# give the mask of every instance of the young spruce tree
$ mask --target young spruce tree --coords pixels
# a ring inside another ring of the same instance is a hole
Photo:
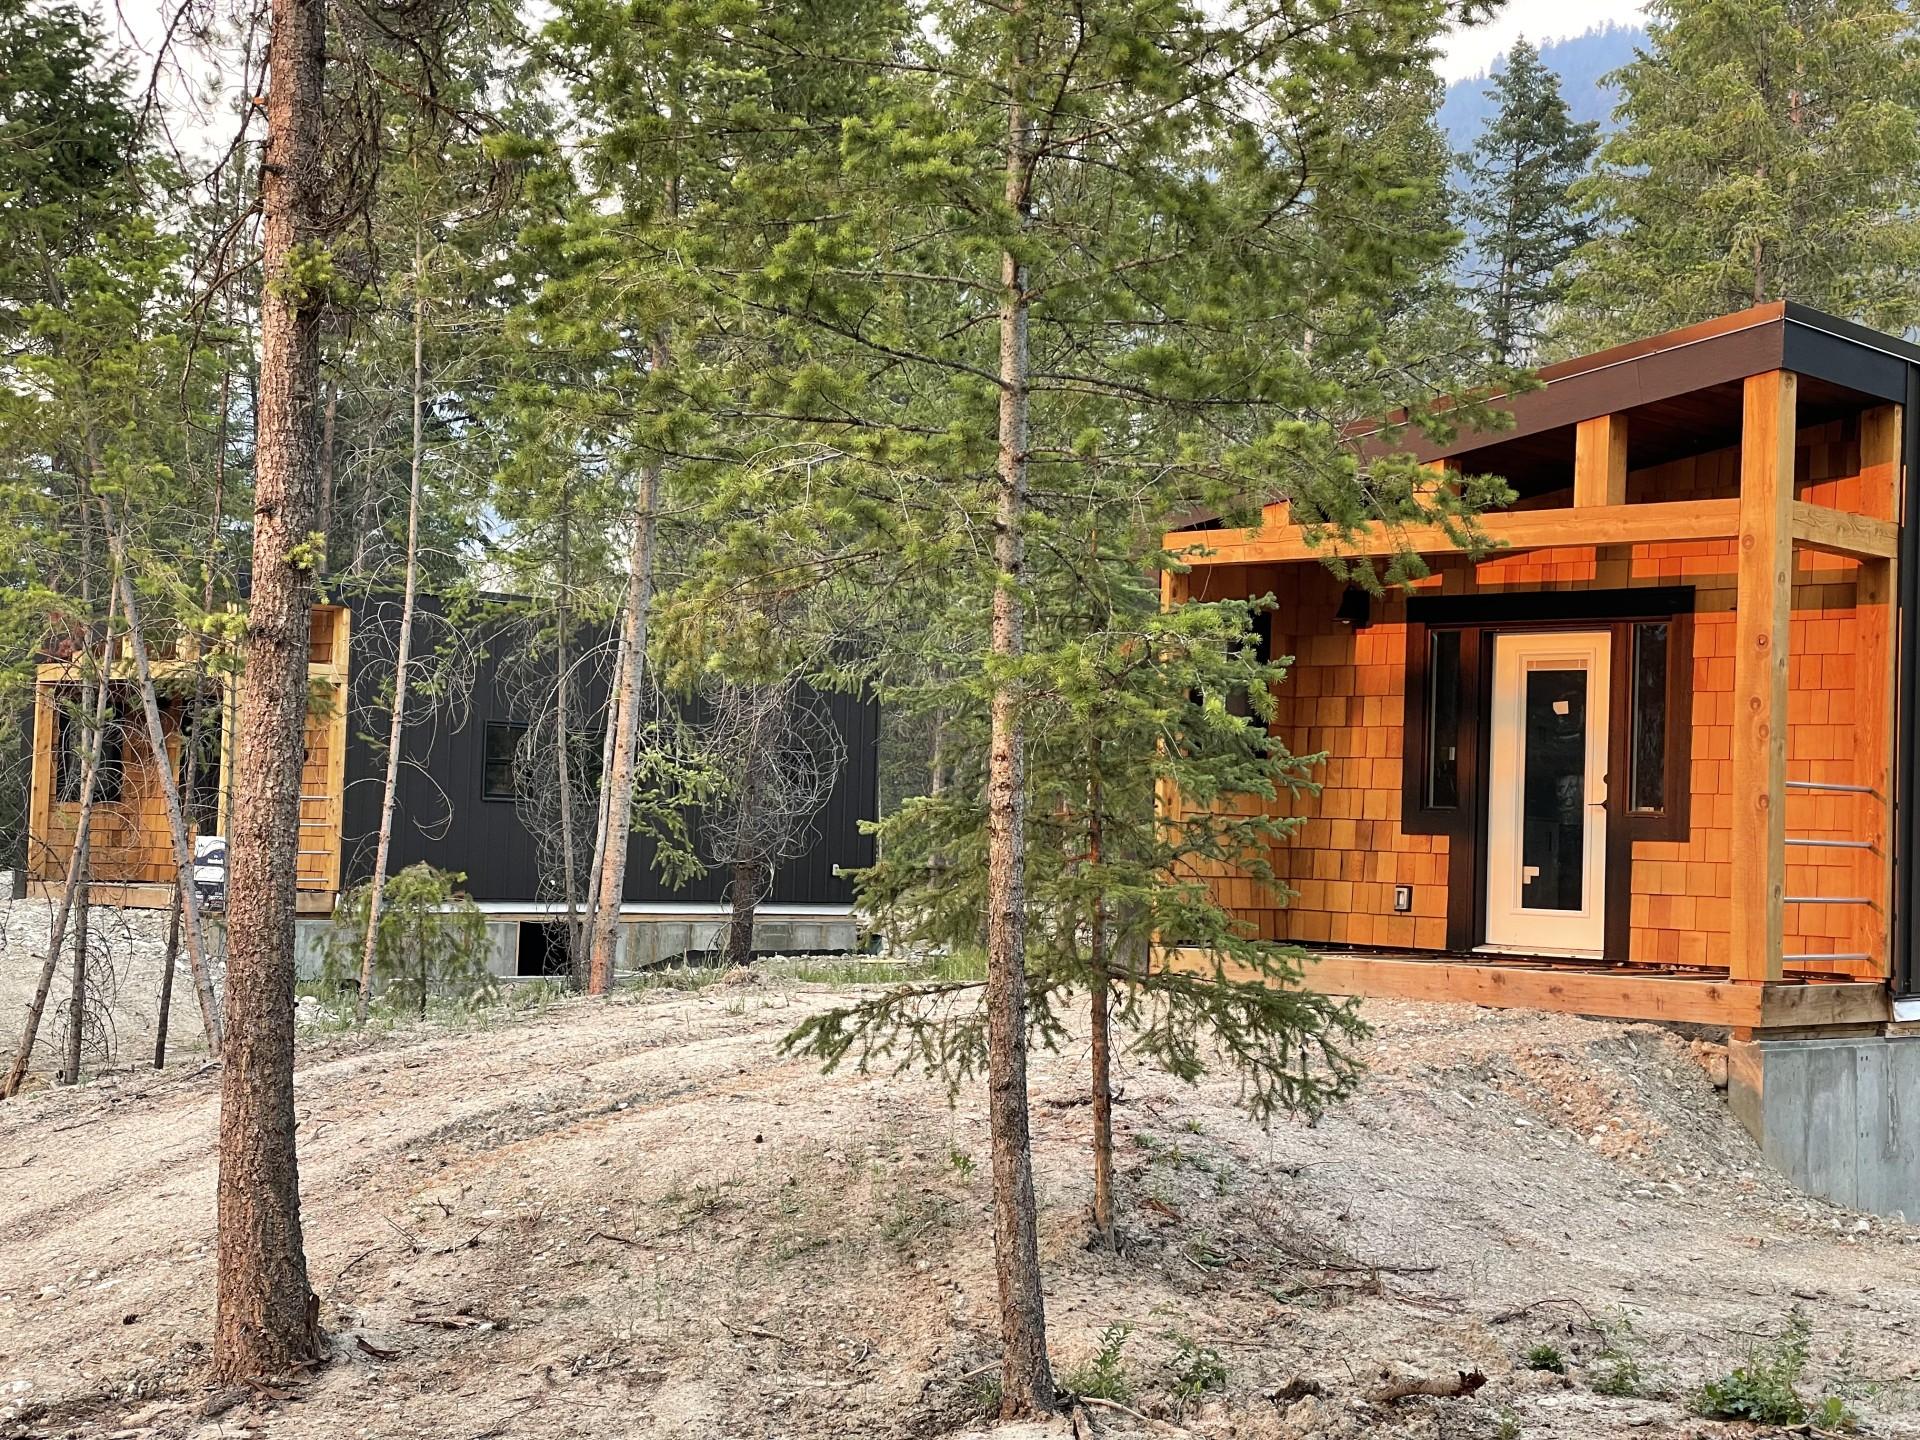
[[[1480,485],[1433,489],[1408,462],[1360,456],[1344,439],[1344,421],[1391,410],[1401,385],[1425,388],[1427,360],[1383,343],[1412,271],[1444,260],[1454,243],[1431,193],[1357,122],[1356,97],[1424,62],[1448,6],[1411,0],[1352,11],[1316,6],[1241,11],[1118,0],[1072,7],[954,2],[913,7],[912,50],[877,86],[871,111],[846,123],[833,206],[816,205],[786,226],[749,299],[815,350],[762,392],[840,458],[840,496],[890,495],[893,516],[909,516],[915,572],[893,572],[902,602],[937,619],[923,649],[955,736],[952,800],[909,807],[888,835],[903,857],[871,876],[874,898],[904,917],[901,937],[983,938],[986,974],[980,1014],[960,1022],[987,1080],[1005,1415],[1044,1412],[1056,1398],[1046,1347],[1028,1119],[1027,1036],[1057,1028],[1052,999],[1075,984],[1104,996],[1147,976],[1136,948],[1156,917],[1215,947],[1214,972],[1194,982],[1195,1004],[1163,987],[1147,1043],[1180,1070],[1236,1023],[1265,1027],[1242,1048],[1275,1104],[1320,1093],[1284,1084],[1299,1050],[1338,1044],[1336,1009],[1232,995],[1238,943],[1161,843],[1142,777],[1177,778],[1199,794],[1261,796],[1297,778],[1290,760],[1246,723],[1211,730],[1190,775],[1171,777],[1151,756],[1211,715],[1180,697],[1228,677],[1200,652],[1246,632],[1246,610],[1157,620],[1139,578],[1158,559],[1155,528],[1203,503],[1238,513],[1284,497],[1300,520],[1330,533],[1373,520],[1458,519],[1485,495]],[[863,1006],[806,1026],[791,1042],[833,1060],[866,1046],[891,1047],[893,1019],[941,1054],[952,1031],[917,1026],[911,991],[885,1014]],[[1253,867],[1267,836],[1214,821],[1193,830],[1191,860]],[[1253,969],[1284,986],[1289,962],[1268,946]],[[1094,612],[1059,605],[1078,583],[1104,593]],[[916,578],[951,598],[908,599]],[[1112,756],[1087,751],[1094,736],[1113,738]],[[1074,917],[1045,913],[1068,896]]]
[[[1586,173],[1598,144],[1598,122],[1573,123],[1557,78],[1528,41],[1517,39],[1486,92],[1496,106],[1470,151],[1459,158],[1465,182],[1462,211],[1472,237],[1473,277],[1496,359],[1505,364],[1523,365],[1533,358],[1566,289],[1566,260],[1592,235],[1592,219],[1571,189]]]

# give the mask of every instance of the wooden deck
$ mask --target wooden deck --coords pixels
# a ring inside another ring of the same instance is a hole
[[[1342,951],[1313,953],[1304,965],[1306,986],[1325,993],[1370,998],[1461,1003],[1587,1015],[1596,1017],[1723,1026],[1736,1031],[1828,1031],[1886,1024],[1892,1014],[1889,988],[1884,983],[1794,979],[1762,983],[1732,981],[1723,974],[1599,962],[1560,962],[1501,956]],[[1212,959],[1203,951],[1172,948],[1161,953],[1161,962],[1189,970],[1211,970]]]

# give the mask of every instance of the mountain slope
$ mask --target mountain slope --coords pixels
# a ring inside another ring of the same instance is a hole
[[[1542,61],[1560,76],[1563,93],[1575,121],[1598,120],[1608,128],[1617,97],[1613,88],[1604,84],[1604,78],[1633,58],[1636,48],[1644,42],[1647,34],[1641,27],[1609,26],[1574,37],[1545,43],[1541,48]],[[1440,114],[1440,122],[1456,152],[1469,148],[1494,107],[1486,92],[1490,78],[1484,73],[1457,81],[1448,87]]]

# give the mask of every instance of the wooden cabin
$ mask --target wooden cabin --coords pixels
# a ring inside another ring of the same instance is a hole
[[[108,727],[91,821],[90,885],[96,903],[156,907],[170,904],[176,869],[162,784],[152,760],[131,654],[121,644],[112,661]],[[300,806],[297,896],[302,913],[328,914],[342,884],[342,815],[348,742],[347,695],[351,615],[342,605],[318,605],[311,612],[308,720]],[[86,731],[77,719],[83,672],[74,659],[58,659],[38,666],[26,868],[30,891],[57,891],[63,883],[78,832],[80,771]],[[199,665],[189,640],[151,657],[169,762],[178,783],[183,783],[184,720],[195,675],[220,695],[221,734],[195,778],[196,810],[189,827],[199,833],[226,834],[228,770],[237,685],[220,677],[220,667]]]
[[[1165,576],[1167,602],[1273,595],[1271,654],[1292,659],[1273,725],[1297,754],[1325,753],[1317,793],[1285,803],[1305,822],[1271,857],[1291,896],[1227,874],[1211,883],[1254,933],[1306,947],[1308,984],[1336,993],[1533,1007],[1617,1017],[1693,1021],[1776,1035],[1877,1026],[1914,990],[1914,653],[1912,532],[1901,528],[1920,469],[1909,411],[1920,394],[1920,348],[1792,304],[1776,303],[1557,365],[1539,373],[1540,387],[1503,400],[1513,425],[1439,446],[1395,439],[1437,469],[1505,476],[1517,498],[1480,522],[1492,550],[1476,560],[1435,528],[1374,528],[1353,539],[1312,542],[1279,503],[1251,530],[1200,524],[1168,534],[1165,546],[1192,568]],[[1380,598],[1349,592],[1322,557],[1384,557],[1411,547],[1432,574]]]
[[[473,671],[456,699],[437,712],[421,701],[403,743],[389,869],[423,862],[462,875],[462,888],[487,914],[501,974],[549,974],[552,920],[566,908],[555,896],[550,851],[556,846],[540,812],[526,806],[518,772],[520,741],[545,717],[535,712],[546,690],[536,667],[553,664],[552,648],[530,647],[508,604],[443,619],[439,600],[424,596],[420,621],[440,645],[457,629]],[[332,912],[340,891],[371,876],[384,788],[388,704],[399,608],[397,595],[355,593],[313,609],[306,758],[302,784],[297,898],[306,934]],[[771,950],[844,949],[857,943],[848,870],[872,864],[873,841],[862,826],[877,815],[878,712],[872,697],[834,693],[819,698],[846,746],[847,763],[815,822],[815,844],[780,864],[760,913],[759,942]],[[91,891],[98,902],[160,908],[171,904],[175,870],[162,787],[151,759],[129,655],[113,658],[109,746],[92,817]],[[78,721],[83,665],[55,656],[39,667],[26,869],[30,892],[52,894],[63,885],[77,832],[79,779],[86,726]],[[630,963],[712,948],[728,914],[724,866],[679,885],[660,873],[647,835],[635,834],[622,893]],[[218,687],[225,735],[196,778],[198,832],[227,835],[231,726],[241,678]],[[169,763],[180,776],[186,695],[199,668],[185,641],[153,656]],[[581,666],[572,695],[582,735],[590,738],[604,723],[606,667]],[[582,652],[601,636],[582,635]]]

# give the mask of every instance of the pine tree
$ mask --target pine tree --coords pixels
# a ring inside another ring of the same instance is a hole
[[[959,762],[951,804],[916,806],[920,882],[899,880],[900,913],[942,912],[948,936],[983,933],[986,976],[976,1023],[991,1126],[1005,1414],[1031,1414],[1051,1405],[1026,1097],[1028,1031],[1054,1027],[1048,911],[1059,842],[1038,829],[1056,806],[1129,821],[1112,854],[1133,857],[1153,811],[1117,785],[1112,806],[1084,798],[1101,766],[1082,757],[1086,737],[1114,719],[1091,704],[1055,733],[1049,698],[1093,676],[1086,637],[1041,611],[1041,598],[1085,571],[1089,542],[1105,535],[1096,568],[1152,565],[1137,537],[1200,503],[1246,510],[1285,497],[1299,519],[1334,530],[1374,519],[1459,514],[1477,501],[1475,486],[1435,491],[1409,463],[1358,456],[1343,441],[1342,419],[1387,412],[1388,395],[1430,363],[1396,331],[1399,304],[1454,247],[1431,167],[1411,165],[1363,116],[1361,96],[1422,64],[1444,7],[1420,3],[1258,16],[1118,1],[1073,8],[955,3],[915,9],[911,48],[844,131],[832,198],[788,219],[746,298],[801,355],[777,357],[758,395],[834,458],[809,474],[812,495],[831,489],[847,523],[884,509],[869,554],[900,553],[894,594],[934,585],[948,592],[905,601],[933,621],[923,640],[901,640],[880,667],[939,678],[958,756],[984,751],[978,770]],[[846,1032],[816,1025],[795,1039],[831,1059]],[[1074,736],[1072,771],[1054,769],[1049,744]],[[1129,739],[1115,764],[1138,762],[1145,751]],[[1130,913],[1099,933],[1139,933]],[[1108,880],[1080,843],[1075,864]],[[1276,1032],[1301,1017],[1264,1012]],[[1092,956],[1071,972],[1084,988]]]
[[[1534,356],[1566,289],[1565,262],[1592,234],[1592,220],[1571,189],[1586,173],[1598,144],[1598,122],[1573,123],[1556,77],[1529,42],[1517,39],[1486,92],[1496,105],[1470,152],[1459,158],[1466,185],[1461,204],[1474,244],[1472,274],[1496,358],[1505,364],[1524,364]]]
[[[234,726],[225,1002],[231,1041],[223,1070],[218,1179],[218,1296],[213,1361],[216,1374],[227,1380],[282,1373],[320,1358],[318,1304],[308,1280],[301,1226],[293,1102],[294,912],[311,604],[325,539],[319,535],[318,411],[321,319],[333,275],[325,241],[322,159],[326,14],[322,0],[274,0],[262,189],[262,288],[253,543],[244,675]]]
[[[1575,256],[1573,287],[1559,349],[1585,349],[1703,320],[1768,300],[1791,299],[1896,333],[1920,320],[1920,45],[1910,8],[1893,0],[1656,0],[1650,11],[1649,44],[1617,77],[1622,93],[1617,129],[1601,149],[1599,171],[1578,193],[1595,206],[1600,233]]]

